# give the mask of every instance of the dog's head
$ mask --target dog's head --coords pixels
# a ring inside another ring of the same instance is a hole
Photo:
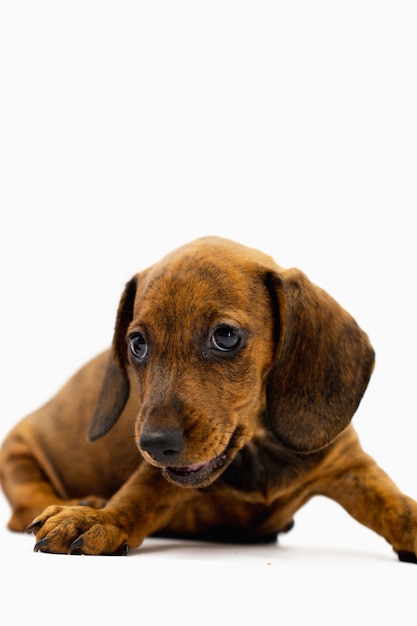
[[[214,481],[258,430],[268,425],[282,445],[301,453],[316,451],[329,444],[348,426],[367,386],[374,362],[374,354],[367,337],[352,318],[324,291],[311,283],[301,271],[282,269],[267,255],[233,242],[208,236],[181,247],[150,268],[135,276],[127,285],[119,306],[111,357],[98,406],[90,427],[90,441],[105,434],[117,420],[130,393],[128,372],[136,375],[141,406],[136,425],[137,445],[148,462],[161,468],[168,480],[179,485],[203,487]]]

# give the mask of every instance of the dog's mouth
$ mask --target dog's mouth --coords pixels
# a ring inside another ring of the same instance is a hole
[[[206,462],[197,463],[181,467],[177,467],[169,466],[162,468],[163,475],[171,482],[183,486],[195,486],[202,487],[211,483],[214,479],[218,477],[225,467],[230,457],[227,448],[223,453],[211,460]]]

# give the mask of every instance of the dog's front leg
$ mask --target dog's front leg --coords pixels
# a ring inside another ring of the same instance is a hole
[[[332,498],[345,508],[348,513],[358,521],[383,537],[392,547],[402,561],[417,563],[417,502],[404,494],[370,456],[363,451],[352,431],[345,441],[341,440],[340,445],[336,445],[326,462],[331,464],[324,483],[322,494]]]
[[[29,526],[27,531],[36,534],[35,551],[58,553],[100,555],[122,555],[141,544],[145,537],[164,527],[172,515],[172,508],[179,499],[187,498],[188,490],[169,484],[162,476],[159,470],[147,464],[143,464],[108,502],[104,508],[97,510],[87,506],[48,506]]]

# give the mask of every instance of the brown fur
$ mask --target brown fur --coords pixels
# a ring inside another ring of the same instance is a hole
[[[270,541],[291,527],[294,513],[312,497],[319,494],[335,499],[351,516],[384,537],[403,560],[416,561],[417,503],[403,494],[363,450],[350,423],[369,381],[375,357],[368,338],[349,314],[299,270],[279,268],[267,255],[230,241],[209,236],[184,246],[129,281],[120,302],[112,348],[83,367],[50,402],[20,422],[4,440],[0,461],[2,487],[13,508],[9,528],[19,532],[28,529],[36,534],[36,550],[55,553],[124,554],[151,534],[233,541]],[[129,349],[131,337],[137,356]]]

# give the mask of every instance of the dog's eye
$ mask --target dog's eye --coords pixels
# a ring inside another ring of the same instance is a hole
[[[131,352],[133,356],[136,360],[140,360],[144,359],[147,353],[148,347],[144,337],[140,332],[133,334],[129,339],[129,345]]]
[[[215,329],[211,337],[211,341],[213,346],[217,349],[225,352],[230,351],[236,348],[239,344],[241,340],[241,333],[239,329],[226,325],[221,325]]]

